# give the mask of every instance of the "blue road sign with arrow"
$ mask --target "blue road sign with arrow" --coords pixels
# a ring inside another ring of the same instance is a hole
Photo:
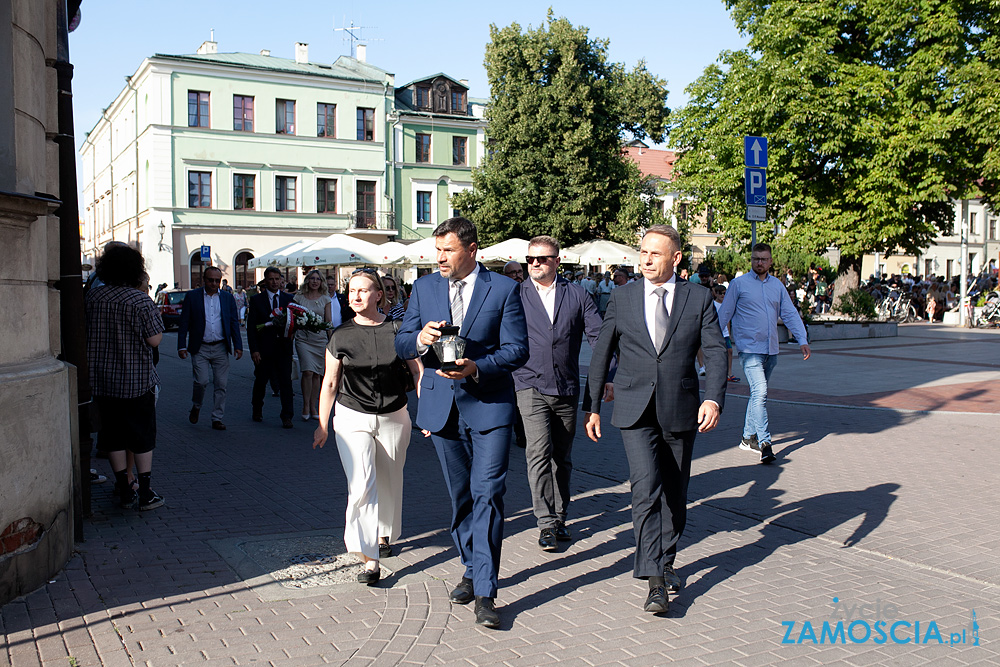
[[[748,206],[766,206],[766,170],[754,168],[745,168],[745,201]]]
[[[767,143],[767,139],[762,137],[748,136],[744,136],[745,166],[761,169],[766,169],[768,165]]]

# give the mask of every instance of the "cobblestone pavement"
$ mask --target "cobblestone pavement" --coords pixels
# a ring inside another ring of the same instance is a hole
[[[631,578],[632,537],[626,462],[617,429],[608,427],[600,445],[577,435],[570,526],[576,539],[557,554],[538,550],[522,451],[513,448],[506,500],[507,518],[498,606],[504,626],[495,632],[474,626],[472,609],[449,604],[448,591],[462,573],[450,540],[443,479],[431,444],[416,432],[407,455],[403,536],[378,588],[349,582],[355,566],[342,565],[346,487],[335,446],[311,450],[311,426],[297,420],[292,432],[281,430],[276,399],[268,399],[264,425],[249,421],[250,359],[236,363],[231,374],[226,432],[211,431],[207,415],[197,426],[187,423],[190,366],[176,358],[173,334],[164,343],[154,486],[168,499],[165,507],[144,514],[119,509],[112,504],[110,483],[94,488],[94,515],[85,522],[86,538],[65,570],[46,586],[0,608],[0,665],[287,665],[502,664],[507,665],[814,664],[989,665],[999,664],[1000,495],[994,491],[1000,468],[997,334],[916,325],[901,328],[899,338],[817,343],[807,363],[788,345],[773,376],[770,411],[778,462],[760,467],[752,454],[737,449],[746,402],[734,385],[719,428],[697,439],[689,496],[690,512],[677,563],[685,585],[664,618],[643,613],[644,586]],[[849,636],[823,636],[839,622]],[[980,645],[973,644],[973,611]]]

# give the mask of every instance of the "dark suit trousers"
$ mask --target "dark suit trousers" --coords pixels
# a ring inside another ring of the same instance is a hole
[[[633,577],[644,579],[653,576],[662,576],[664,565],[673,563],[678,541],[685,527],[687,495],[693,446],[696,430],[672,432],[663,428],[656,415],[655,394],[638,422],[632,428],[620,429],[629,465],[632,496],[632,511],[636,548]]]
[[[578,396],[555,396],[543,395],[532,387],[517,392],[518,408],[524,423],[528,480],[532,495],[533,507],[539,529],[554,528],[558,522],[565,522],[570,495],[570,480],[572,469],[571,451],[576,428]]]
[[[504,426],[485,432],[475,431],[461,418],[454,403],[449,420],[441,431],[431,434],[440,461],[451,501],[452,519],[450,530],[465,570],[464,576],[473,580],[475,596],[496,598],[498,587],[498,574],[503,536],[505,480],[508,468],[511,426]]]
[[[261,362],[254,367],[254,382],[252,392],[252,406],[255,411],[263,411],[264,399],[269,383],[276,383],[280,396],[281,408],[280,419],[293,419],[293,391],[291,378],[292,366],[292,358],[290,348],[287,352],[279,347],[266,353],[261,352]]]

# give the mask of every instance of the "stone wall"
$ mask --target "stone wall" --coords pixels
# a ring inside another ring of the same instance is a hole
[[[5,254],[0,268],[0,434],[0,605],[39,586],[65,566],[73,548],[73,456],[71,415],[75,415],[75,373],[56,358],[59,352],[59,296],[53,285],[59,278],[58,220],[54,213],[59,190],[58,152],[53,138],[57,132],[56,73],[48,64],[56,59],[57,3],[53,0],[16,0],[0,4],[0,74],[12,103],[0,104],[0,126],[14,129],[12,134],[0,135],[0,246]]]

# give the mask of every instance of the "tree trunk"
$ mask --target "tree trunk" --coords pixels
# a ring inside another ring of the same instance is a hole
[[[838,275],[833,286],[833,294],[834,302],[840,296],[849,290],[860,287],[861,261],[861,257],[855,256],[848,256],[842,254],[840,258],[838,269]]]

